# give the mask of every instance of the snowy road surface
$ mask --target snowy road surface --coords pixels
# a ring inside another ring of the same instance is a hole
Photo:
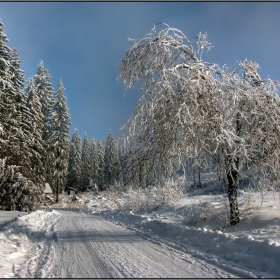
[[[116,278],[124,277],[129,278],[141,277],[150,278],[160,277],[169,278],[179,277],[190,278],[215,278],[240,277],[241,275],[231,273],[206,262],[202,260],[196,259],[189,255],[159,242],[149,240],[145,239],[133,232],[112,223],[97,215],[88,214],[83,212],[59,210],[56,219],[41,221],[43,230],[31,233],[32,237],[30,250],[25,256],[25,260],[14,264],[13,271],[16,277],[27,277],[46,278],[50,277],[69,278],[82,278],[86,277],[95,278],[107,278],[111,277]]]

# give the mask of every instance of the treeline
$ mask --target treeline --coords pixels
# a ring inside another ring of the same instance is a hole
[[[82,141],[77,129],[75,129],[70,142],[67,183],[65,186],[65,191],[69,186],[80,191],[87,191],[90,185],[96,185],[100,191],[116,189],[122,190],[127,185],[133,185],[136,187],[144,187],[144,188],[153,184],[157,181],[158,177],[151,163],[151,160],[147,158],[137,149],[135,144],[129,144],[122,140],[121,139],[115,140],[111,129],[108,133],[107,139],[103,141],[93,139],[89,139],[86,132]]]
[[[0,144],[0,208],[6,210],[31,210],[40,204],[46,183],[48,183],[54,191],[57,186],[62,190],[62,186],[65,185],[68,168],[69,146],[69,133],[70,117],[66,103],[66,98],[64,94],[65,89],[61,79],[56,90],[52,89],[51,78],[41,60],[34,76],[26,81],[24,77],[24,72],[20,67],[20,59],[16,49],[12,49],[7,46],[8,39],[4,32],[4,25],[0,21]]]
[[[135,186],[145,187],[154,183],[156,174],[151,160],[137,148],[133,141],[129,143],[123,140],[115,140],[110,130],[105,141],[89,139],[85,133],[83,142],[76,128],[71,139],[69,134],[70,118],[68,111],[66,98],[64,94],[65,90],[61,79],[56,90],[52,87],[51,76],[45,68],[43,61],[40,61],[34,76],[25,80],[24,73],[20,66],[21,62],[17,50],[6,46],[9,41],[4,32],[4,24],[0,21],[0,209],[9,210],[29,211],[37,208],[42,203],[44,190],[48,183],[54,193],[61,193],[69,187],[73,187],[81,191],[86,191],[91,184],[96,184],[101,191],[113,188],[122,188],[130,183]]]

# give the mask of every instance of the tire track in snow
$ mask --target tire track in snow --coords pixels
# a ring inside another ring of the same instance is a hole
[[[92,245],[86,233],[81,226],[81,221],[79,221],[79,216],[80,214],[67,212],[63,215],[59,224],[56,228],[58,242],[56,246],[56,251],[57,259],[56,257],[53,273],[53,277],[71,278],[75,277],[96,278],[106,278],[110,277],[110,274],[107,270],[106,266],[101,262],[96,253],[96,247]]]
[[[60,211],[63,213],[61,222],[57,228],[58,246],[56,249],[61,251],[62,259],[57,262],[57,266],[56,277],[127,277],[144,277],[148,278],[165,277],[169,278],[180,277],[214,277],[219,276],[234,277],[234,275],[218,270],[213,266],[202,263],[196,260],[192,260],[190,256],[160,243],[151,242],[134,233],[118,225],[113,224],[97,215],[92,215],[84,213],[68,212]],[[65,264],[66,269],[62,270],[61,262]]]

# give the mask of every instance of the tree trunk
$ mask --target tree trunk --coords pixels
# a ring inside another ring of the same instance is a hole
[[[198,168],[198,187],[201,188],[202,188],[201,179],[201,169],[199,165]]]
[[[193,164],[193,187],[195,190],[196,186],[195,173],[195,167]]]
[[[58,203],[59,199],[59,191],[58,180],[57,178],[56,192],[56,203]]]
[[[239,182],[238,177],[238,171],[234,168],[231,166],[229,171],[227,172],[228,190],[228,196],[230,208],[230,224],[231,226],[236,224],[239,223],[240,219],[239,216],[239,212],[237,198],[237,191]]]

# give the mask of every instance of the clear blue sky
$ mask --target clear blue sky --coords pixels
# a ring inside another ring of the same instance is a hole
[[[68,100],[69,113],[71,114],[71,136],[75,127],[83,138],[85,130],[89,137],[102,140],[106,138],[110,127],[115,137],[119,136],[119,126],[128,118],[141,94],[138,89],[130,90],[125,93],[123,85],[117,82],[118,65],[124,53],[130,45],[127,38],[139,38],[151,31],[155,23],[163,22],[184,32],[189,39],[193,39],[199,32],[208,33],[208,39],[214,46],[208,54],[204,55],[205,61],[231,66],[237,61],[247,59],[257,62],[261,68],[260,74],[262,78],[280,79],[280,3],[266,2],[124,2],[0,2],[0,17],[5,26],[5,32],[10,41],[8,45],[17,49],[22,60],[21,67],[25,72],[25,78],[33,77],[41,59],[51,75],[54,89],[56,89],[61,78],[66,89],[65,94]]]

